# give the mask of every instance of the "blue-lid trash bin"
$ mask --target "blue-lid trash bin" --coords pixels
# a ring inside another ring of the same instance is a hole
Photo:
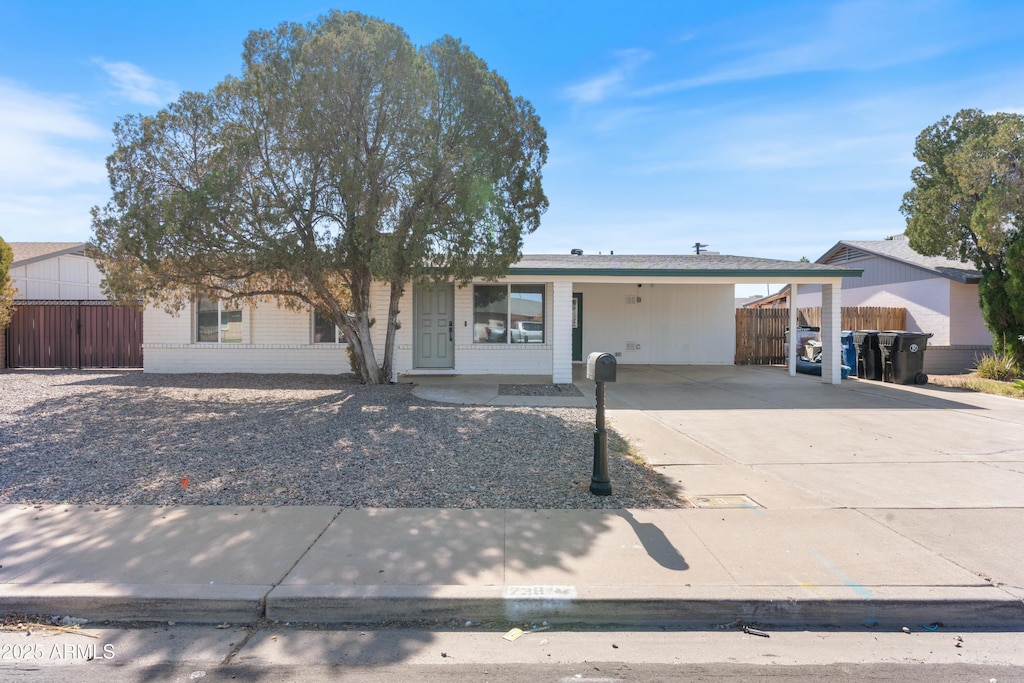
[[[854,343],[854,331],[850,330],[845,330],[841,332],[841,360],[842,364],[855,370],[857,366],[857,352]]]

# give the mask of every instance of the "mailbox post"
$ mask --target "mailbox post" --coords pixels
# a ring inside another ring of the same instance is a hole
[[[605,428],[605,382],[615,382],[617,362],[611,353],[596,352],[589,354],[587,364],[587,378],[594,381],[596,385],[596,427],[594,435],[594,455],[593,472],[589,491],[595,495],[611,495],[612,491],[608,471],[607,440],[607,432]]]

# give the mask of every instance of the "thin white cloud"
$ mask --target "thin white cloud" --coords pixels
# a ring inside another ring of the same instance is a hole
[[[91,182],[105,177],[102,159],[98,160],[81,151],[80,144],[93,144],[103,139],[105,132],[84,116],[77,105],[67,99],[30,91],[12,82],[0,80],[0,100],[6,104],[0,108],[0,183],[6,191],[36,187],[65,187],[81,182]]]
[[[19,135],[56,135],[72,138],[86,138],[95,137],[101,134],[101,129],[83,116],[74,102],[65,98],[30,91],[12,81],[0,78],[0,100],[5,104],[0,109],[0,131],[12,131]]]
[[[150,106],[160,106],[175,98],[179,89],[173,82],[162,80],[148,74],[137,65],[127,62],[109,62],[100,58],[96,58],[92,61],[100,66],[108,75],[117,93],[122,97],[134,103]]]
[[[603,101],[613,94],[622,90],[628,79],[636,70],[639,66],[651,58],[651,53],[642,49],[619,50],[615,53],[618,63],[611,69],[605,73],[573,86],[566,89],[565,93],[567,97],[580,104],[590,104]]]
[[[735,49],[744,56],[709,67],[704,73],[666,82],[635,91],[633,95],[648,96],[724,83],[752,80],[798,73],[841,70],[867,70],[914,62],[944,54],[960,45],[970,33],[943,24],[947,18],[939,11],[942,3],[894,3],[883,0],[854,0],[830,7],[816,16],[805,7],[789,20],[790,28],[775,34],[773,44],[766,43],[763,36],[744,42],[739,38]],[[736,26],[724,29],[744,33],[759,33],[757,26]]]
[[[64,97],[32,91],[12,81],[0,79],[0,100],[5,104],[0,109],[0,230],[5,238],[14,241],[85,239],[88,235],[89,207],[102,201],[107,192],[104,158],[108,149],[108,133],[88,119],[82,108],[74,101]]]

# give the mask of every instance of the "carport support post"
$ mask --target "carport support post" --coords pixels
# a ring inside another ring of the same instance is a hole
[[[789,376],[796,377],[796,365],[797,349],[796,349],[797,307],[796,302],[797,298],[798,284],[794,282],[790,284],[789,311],[789,341],[786,361],[788,368]]]
[[[597,409],[596,428],[594,435],[594,461],[592,478],[589,490],[592,494],[606,496],[612,493],[608,471],[607,440],[607,432],[605,428],[605,381],[596,381],[596,405]]]

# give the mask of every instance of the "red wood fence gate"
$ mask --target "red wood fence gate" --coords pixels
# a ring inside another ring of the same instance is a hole
[[[115,306],[105,301],[16,301],[11,323],[6,332],[6,367],[13,368],[108,368],[142,367],[142,313],[131,308]]]

